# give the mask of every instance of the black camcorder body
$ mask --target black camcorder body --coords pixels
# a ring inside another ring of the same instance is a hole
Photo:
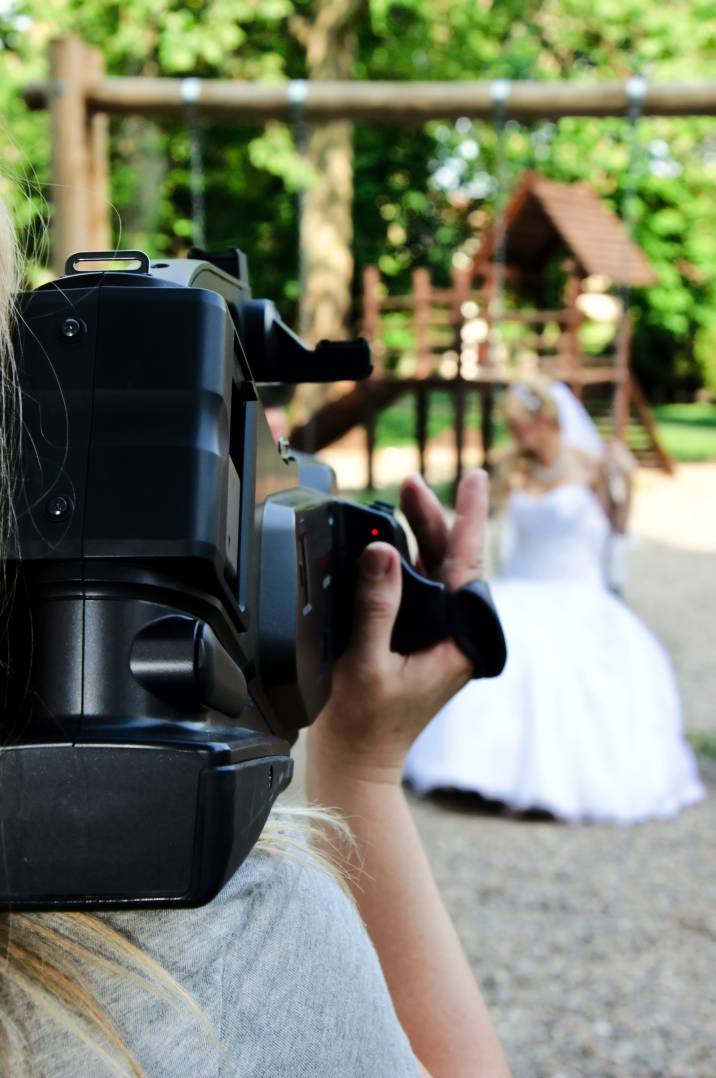
[[[23,405],[23,441],[15,492],[16,548],[8,560],[2,671],[4,698],[0,777],[0,908],[20,910],[202,905],[215,896],[254,846],[276,797],[291,779],[290,745],[319,712],[330,692],[332,664],[349,642],[357,558],[365,545],[378,537],[397,545],[403,557],[403,597],[392,646],[408,654],[450,634],[474,661],[476,676],[494,676],[504,665],[504,639],[484,584],[451,593],[411,569],[404,533],[385,504],[361,507],[337,496],[330,468],[274,442],[260,404],[260,385],[366,378],[371,370],[367,342],[323,342],[311,352],[280,322],[271,302],[252,299],[242,253],[230,251],[153,264],[141,252],[83,253],[70,258],[66,276],[18,299],[18,352]],[[118,257],[137,261],[136,272],[111,267]],[[110,266],[100,271],[77,268],[94,260]]]

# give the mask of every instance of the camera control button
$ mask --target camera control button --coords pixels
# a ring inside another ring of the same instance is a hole
[[[390,503],[380,500],[374,500],[369,506],[370,509],[380,512],[387,513],[393,516],[395,512],[394,506]]]

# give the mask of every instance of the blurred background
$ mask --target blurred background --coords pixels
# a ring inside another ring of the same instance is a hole
[[[627,600],[666,645],[677,669],[685,710],[685,725],[711,793],[716,785],[716,677],[712,661],[716,574],[716,90],[691,111],[682,89],[712,78],[716,56],[716,4],[711,0],[676,0],[667,6],[639,0],[314,0],[0,0],[0,186],[17,219],[33,285],[51,278],[71,250],[84,247],[140,248],[159,258],[182,256],[194,244],[208,248],[240,247],[248,254],[253,295],[273,298],[284,318],[310,341],[367,334],[373,343],[377,373],[370,388],[341,385],[271,398],[277,424],[334,465],[342,487],[368,499],[376,488],[393,496],[403,475],[420,467],[449,506],[459,470],[491,459],[506,441],[497,406],[502,387],[540,368],[572,384],[604,434],[621,433],[638,459]],[[488,998],[516,1076],[714,1075],[713,971],[716,954],[714,797],[673,820],[626,828],[576,827],[486,813],[461,800],[413,803],[445,897]],[[422,113],[381,98],[357,120],[311,118],[305,81],[419,82],[411,96],[419,102],[426,82],[485,84],[487,97],[427,100]],[[215,113],[202,105],[216,80],[290,90],[280,105]],[[552,106],[521,115],[515,106],[521,81],[594,88],[590,115],[571,115],[569,90]],[[92,105],[92,89],[107,79],[174,80],[170,107],[133,82],[115,83],[114,107]],[[649,107],[649,92],[670,85],[659,109]]]

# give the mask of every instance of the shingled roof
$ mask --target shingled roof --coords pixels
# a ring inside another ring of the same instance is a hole
[[[641,249],[630,239],[623,223],[600,199],[588,185],[583,183],[565,184],[552,181],[533,173],[526,173],[506,209],[505,230],[506,261],[509,266],[525,270],[539,270],[557,249],[564,246],[573,255],[582,274],[604,276],[615,284],[625,283],[637,287],[655,284],[657,279]],[[475,275],[479,275],[494,256],[495,242],[495,229],[493,224],[474,260]]]

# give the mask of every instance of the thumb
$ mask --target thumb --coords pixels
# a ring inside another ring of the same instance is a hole
[[[396,549],[387,543],[373,543],[365,548],[360,559],[355,598],[354,626],[350,650],[351,654],[364,665],[380,667],[390,649],[390,641],[401,598],[401,584],[400,558]]]

